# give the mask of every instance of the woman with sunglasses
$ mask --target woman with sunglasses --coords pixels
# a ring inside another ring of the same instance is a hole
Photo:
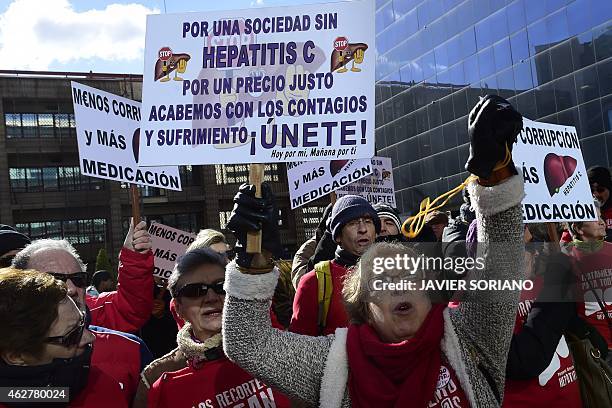
[[[67,289],[65,284],[44,273],[6,268],[0,270],[0,350],[0,387],[18,388],[45,387],[65,387],[69,390],[63,394],[57,392],[56,397],[60,398],[65,397],[63,406],[76,407],[128,407],[119,383],[95,367],[91,367],[91,356],[95,337],[85,326],[85,316],[67,294]],[[28,407],[49,405],[49,402],[28,402]],[[1,406],[13,406],[12,402]]]
[[[211,249],[197,248],[187,253],[180,258],[168,282],[168,289],[175,300],[177,313],[186,322],[177,335],[178,347],[168,355],[155,361],[144,370],[134,407],[186,407],[265,406],[288,407],[289,403],[286,397],[255,378],[227,359],[222,348],[221,324],[225,292],[223,288],[226,262],[223,256]],[[147,395],[143,396],[144,385],[149,390]]]

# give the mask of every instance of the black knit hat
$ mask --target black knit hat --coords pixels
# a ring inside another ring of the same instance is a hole
[[[401,231],[401,222],[399,216],[399,212],[394,208],[386,204],[382,203],[376,203],[373,207],[376,211],[379,217],[385,217],[391,219],[394,223],[398,229],[398,231]]]
[[[376,230],[376,234],[380,232],[381,226],[380,220],[377,213],[369,202],[362,197],[355,195],[347,195],[339,198],[333,206],[330,218],[329,228],[334,240],[339,235],[344,225],[353,220],[363,216],[370,216],[374,222]]]
[[[7,225],[0,224],[0,257],[5,254],[11,251],[21,249],[31,243],[31,240],[25,235],[16,231],[15,229]]]
[[[597,183],[598,185],[606,188],[612,192],[612,178],[610,172],[607,168],[599,166],[595,166],[588,169],[587,173],[589,182],[589,184]]]

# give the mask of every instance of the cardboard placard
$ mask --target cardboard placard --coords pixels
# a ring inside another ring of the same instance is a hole
[[[375,61],[374,0],[197,13],[151,15],[147,16],[141,143],[141,165],[264,163],[370,158],[374,155]]]
[[[360,195],[373,205],[379,203],[384,203],[396,209],[395,193],[393,177],[393,172],[391,159],[387,157],[380,157],[376,156],[371,159],[373,171],[368,177],[365,177],[354,183],[337,190],[338,197],[349,194]]]
[[[139,154],[141,107],[141,103],[74,82],[71,82],[81,173],[87,176],[117,181],[181,191],[181,184],[178,167],[174,166],[139,168]]]
[[[352,160],[343,160],[287,163],[287,174],[291,205],[292,210],[297,208],[335,191],[366,176],[372,172],[372,166],[369,159],[356,159]]]
[[[522,202],[524,223],[578,221],[592,221],[596,219],[596,209],[590,188],[578,136],[575,127],[538,122],[523,118],[523,129],[517,137],[517,142],[513,149],[513,159],[525,181],[525,197]]]
[[[178,258],[185,253],[188,247],[195,239],[197,235],[158,223],[152,222],[148,230],[152,240],[152,248],[154,256],[154,275],[163,279],[169,279]]]

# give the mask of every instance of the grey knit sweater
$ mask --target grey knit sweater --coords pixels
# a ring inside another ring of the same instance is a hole
[[[347,361],[346,340],[347,329],[337,329],[334,335],[314,337],[280,331],[272,328],[269,315],[269,307],[278,277],[278,271],[260,275],[241,274],[232,263],[227,269],[225,285],[227,293],[223,321],[223,342],[227,356],[256,377],[286,394],[315,406],[334,408],[351,406],[347,383],[350,368]],[[463,298],[459,307],[444,311],[444,333],[441,345],[443,357],[453,368],[472,407],[499,407],[503,397],[506,360],[515,321],[515,315],[519,297],[519,291],[499,291],[495,292],[470,292]],[[520,203],[524,195],[522,176],[515,176],[494,187],[483,187],[473,183],[469,186],[472,203],[477,215],[479,243],[478,256],[484,257],[485,266],[481,277],[494,280],[523,278],[523,229]]]

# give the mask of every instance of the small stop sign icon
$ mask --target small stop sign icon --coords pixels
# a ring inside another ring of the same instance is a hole
[[[348,46],[348,41],[346,37],[342,36],[343,37],[337,37],[334,42],[334,49],[338,51],[344,51]]]
[[[172,56],[172,50],[168,47],[162,47],[158,52],[158,56],[160,60],[165,61],[169,60]]]

